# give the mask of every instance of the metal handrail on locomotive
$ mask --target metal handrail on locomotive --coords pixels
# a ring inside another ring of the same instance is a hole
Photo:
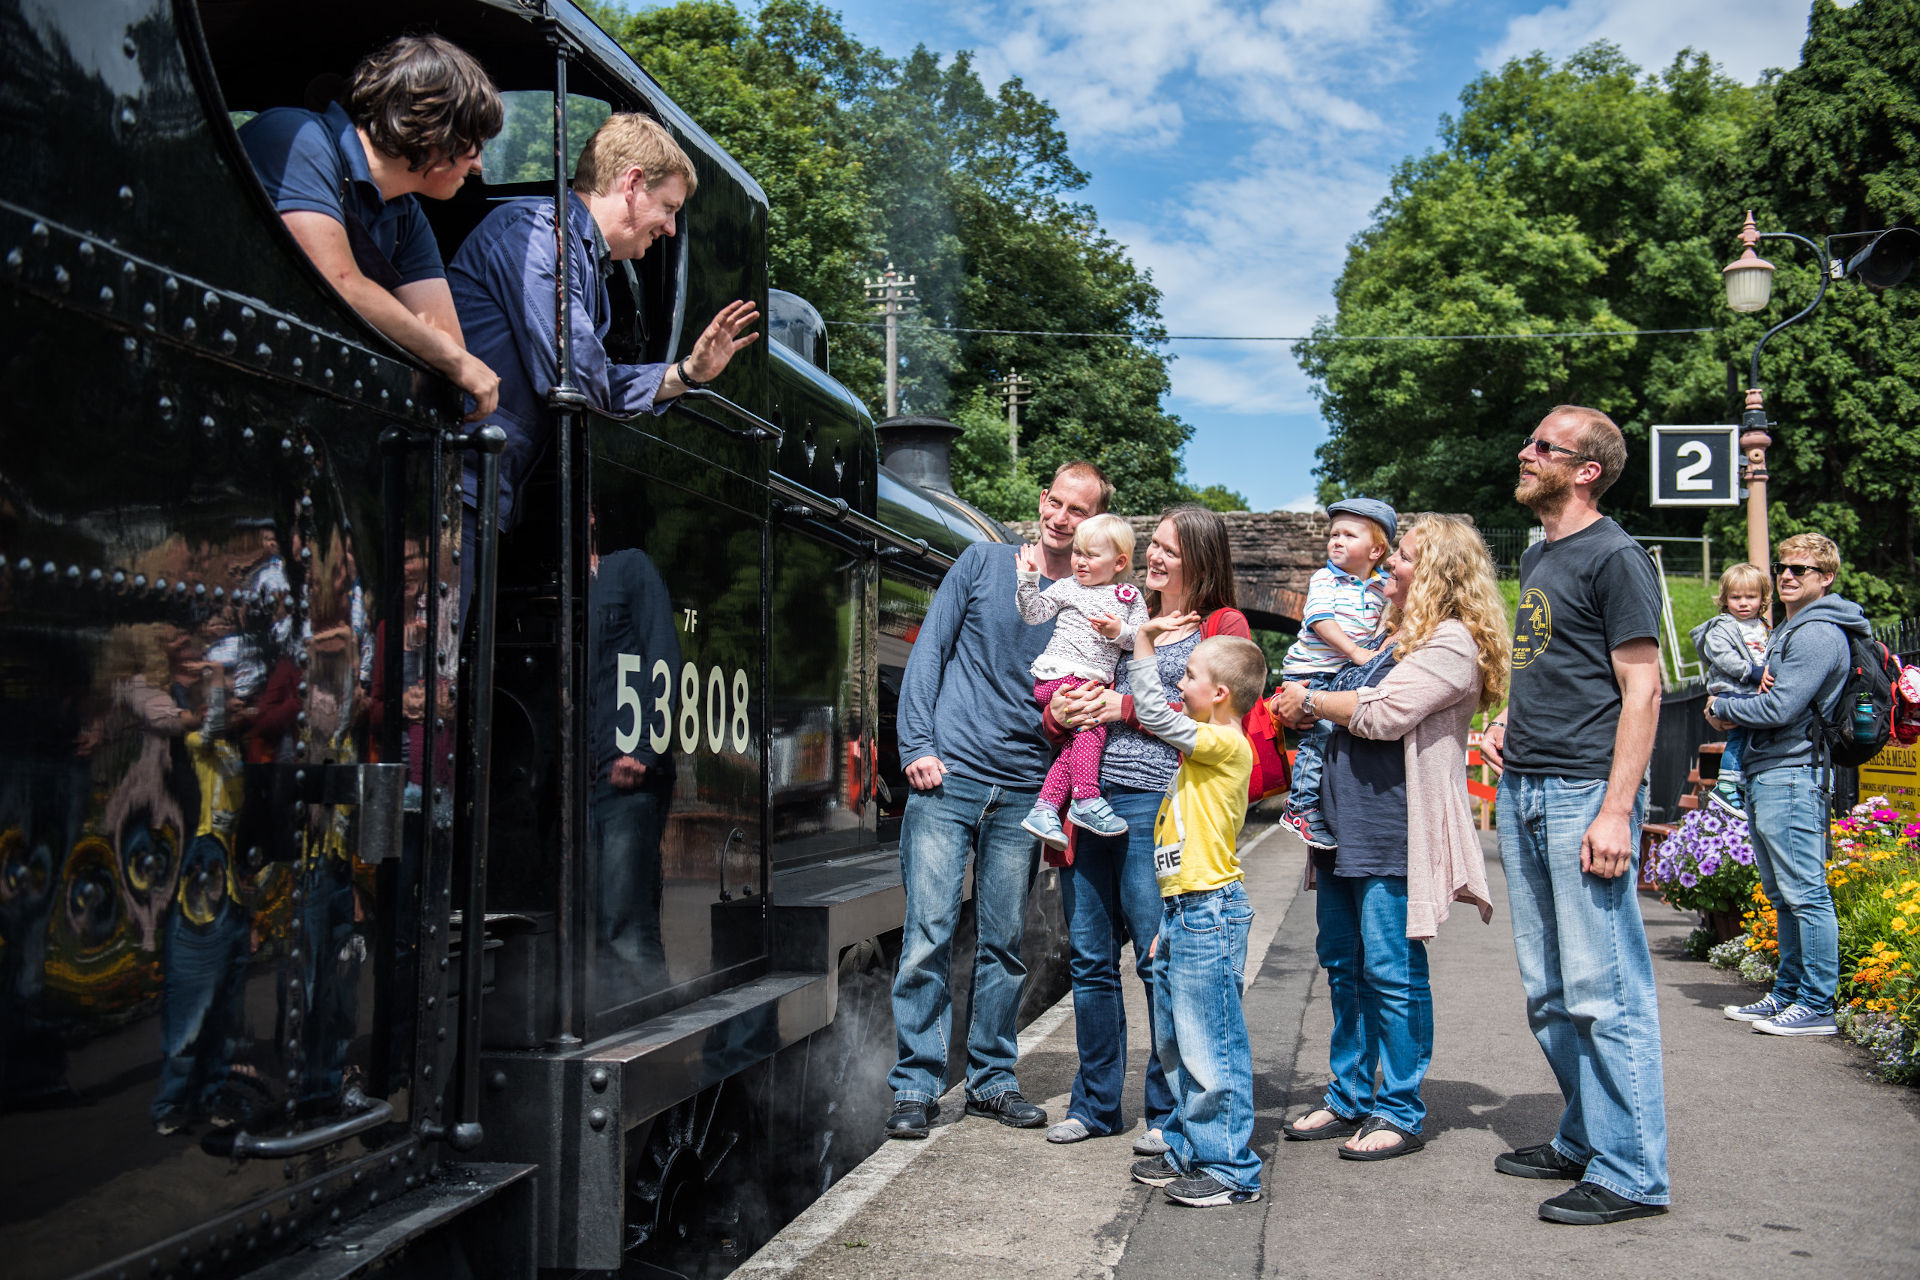
[[[892,731],[900,674],[942,572],[969,542],[1009,535],[949,492],[910,483],[880,465],[873,419],[828,372],[825,326],[806,302],[767,287],[767,196],[606,34],[560,0],[0,0],[7,58],[0,70],[0,338],[9,408],[0,455],[0,1195],[0,1253],[13,1277],[344,1276],[375,1262],[392,1274],[512,1276],[618,1268],[636,1252],[719,1270],[878,1143],[894,1042],[886,993],[904,907],[894,844],[906,790]],[[629,363],[673,360],[727,301],[757,302],[771,336],[661,414],[620,420],[561,397],[550,448],[517,492],[509,532],[496,533],[487,485],[471,545],[461,545],[461,465],[498,466],[499,432],[463,426],[458,391],[364,321],[325,280],[278,217],[235,132],[250,113],[306,102],[393,35],[432,30],[475,55],[500,88],[509,123],[456,197],[422,203],[446,258],[502,199],[559,199],[586,134],[611,111],[651,114],[691,157],[700,181],[672,236],[612,272],[610,354]],[[1059,989],[1057,909],[1042,880],[1029,963]],[[614,784],[611,757],[646,765]]]

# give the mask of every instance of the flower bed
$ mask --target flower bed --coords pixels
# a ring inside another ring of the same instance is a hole
[[[1826,869],[1838,920],[1841,969],[1837,1019],[1844,1033],[1867,1049],[1874,1059],[1877,1073],[1892,1081],[1920,1084],[1920,874],[1920,824],[1909,823],[1881,797],[1873,797],[1831,825],[1831,856]],[[1756,883],[1744,919],[1746,936],[1713,949],[1709,960],[1723,968],[1736,968],[1751,981],[1770,982],[1777,960],[1777,915]]]

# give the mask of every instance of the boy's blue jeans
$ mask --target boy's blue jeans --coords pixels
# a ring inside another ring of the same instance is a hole
[[[1407,879],[1403,876],[1350,877],[1320,874],[1316,899],[1318,959],[1326,972],[1334,1019],[1330,1051],[1331,1079],[1324,1098],[1327,1109],[1350,1120],[1376,1114],[1413,1134],[1420,1133],[1426,1111],[1419,1089],[1432,1059],[1434,1035],[1433,1007],[1424,942],[1407,938]],[[1376,1088],[1376,1065],[1383,1076]]]
[[[1093,1134],[1112,1134],[1124,1128],[1122,1097],[1126,1071],[1127,1026],[1120,961],[1123,941],[1134,940],[1134,968],[1147,989],[1150,1029],[1155,978],[1162,957],[1147,957],[1161,924],[1163,909],[1153,863],[1154,823],[1165,792],[1110,785],[1107,797],[1115,812],[1129,824],[1126,834],[1106,838],[1081,829],[1075,843],[1075,861],[1060,873],[1062,907],[1069,930],[1069,957],[1079,1062],[1066,1115],[1080,1119]],[[1175,1103],[1159,1058],[1150,1051],[1145,1073],[1144,1117],[1149,1128],[1162,1128]]]
[[[1174,1093],[1175,1105],[1162,1130],[1170,1162],[1188,1175],[1203,1173],[1236,1190],[1259,1191],[1262,1162],[1250,1149],[1254,1118],[1250,1044],[1240,1001],[1249,931],[1254,914],[1239,881],[1217,889],[1166,897],[1157,950],[1161,963],[1156,974],[1154,1031],[1159,1058]]]
[[[952,1020],[952,952],[969,855],[974,859],[975,946],[966,1079],[968,1096],[984,1101],[1016,1089],[1017,1021],[1026,967],[1020,955],[1027,898],[1039,866],[1039,844],[1019,823],[1037,799],[1037,789],[1013,789],[976,781],[948,772],[937,788],[909,793],[902,824],[900,855],[906,905],[901,958],[892,993],[899,1057],[888,1078],[896,1101],[934,1102],[944,1091]]]
[[[1743,781],[1742,760],[1751,732],[1744,726],[1737,726],[1727,733],[1719,767],[1718,781],[1737,785]]]
[[[1311,729],[1302,734],[1296,743],[1296,756],[1292,768],[1290,789],[1286,805],[1291,812],[1304,813],[1319,809],[1319,792],[1324,753],[1334,726],[1330,720],[1317,719]],[[1318,691],[1330,688],[1335,673],[1315,673],[1306,679],[1307,688]]]
[[[1747,783],[1747,805],[1755,864],[1764,892],[1776,909],[1779,966],[1772,990],[1780,998],[1820,1013],[1832,1013],[1839,974],[1837,915],[1824,870],[1830,793],[1821,767],[1789,766],[1763,771]]]
[[[1606,879],[1581,870],[1581,842],[1605,799],[1606,780],[1518,774],[1509,770],[1498,785],[1499,841],[1529,1022],[1567,1101],[1553,1145],[1566,1159],[1586,1165],[1585,1179],[1642,1204],[1669,1203],[1662,1050],[1650,953],[1637,898],[1637,866]],[[1628,837],[1637,848],[1647,795],[1642,785],[1633,806]]]

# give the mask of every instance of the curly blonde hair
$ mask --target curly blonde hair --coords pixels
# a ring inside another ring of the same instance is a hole
[[[1474,524],[1458,516],[1427,514],[1419,517],[1405,536],[1418,538],[1415,572],[1405,607],[1390,607],[1385,623],[1397,633],[1395,655],[1397,662],[1426,642],[1440,623],[1454,618],[1466,625],[1478,648],[1480,679],[1479,709],[1484,711],[1503,703],[1507,693],[1511,647],[1511,627],[1486,544]]]

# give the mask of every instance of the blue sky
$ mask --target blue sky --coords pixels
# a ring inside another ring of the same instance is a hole
[[[982,0],[969,4],[852,0],[839,5],[850,34],[897,56],[922,43],[938,53],[970,48],[989,86],[1015,75],[1058,110],[1077,162],[1093,176],[1085,197],[1160,287],[1170,334],[1299,335],[1332,310],[1331,289],[1350,237],[1365,226],[1398,160],[1434,145],[1437,122],[1472,76],[1536,48],[1560,57],[1596,39],[1612,40],[1645,69],[1664,67],[1685,46],[1706,49],[1733,77],[1752,82],[1764,68],[1794,66],[1805,34],[1807,0],[1568,0],[1561,4],[1375,0]],[[1175,343],[1170,408],[1196,428],[1184,457],[1190,481],[1225,484],[1245,494],[1255,510],[1312,506],[1314,455],[1326,432],[1308,383],[1283,343]]]

